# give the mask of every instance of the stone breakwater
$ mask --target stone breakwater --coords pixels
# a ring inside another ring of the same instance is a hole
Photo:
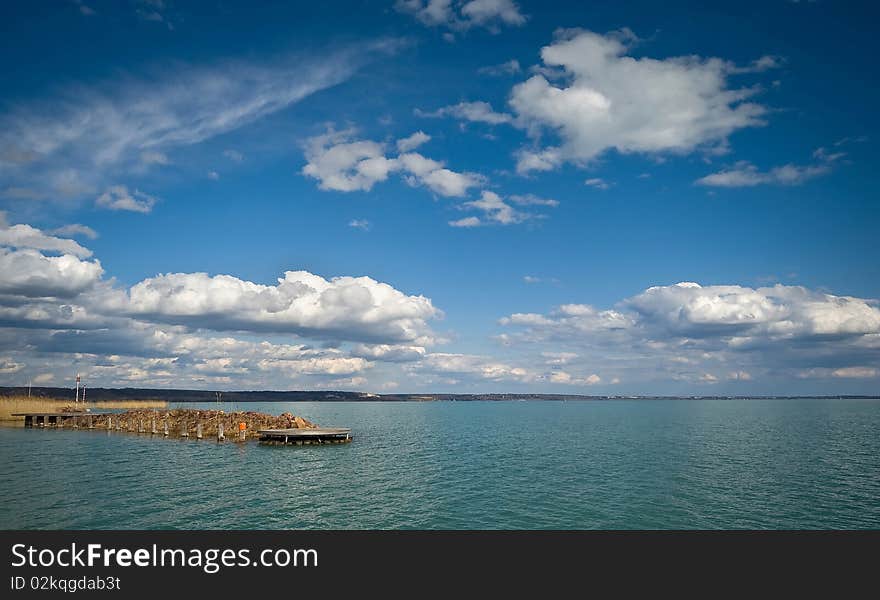
[[[231,440],[246,440],[259,438],[257,431],[261,429],[315,429],[316,425],[303,418],[287,412],[277,416],[251,411],[194,410],[190,409],[158,410],[136,409],[112,414],[90,414],[84,413],[64,423],[65,428],[74,427],[100,429],[162,435],[167,437],[217,439],[221,437]]]

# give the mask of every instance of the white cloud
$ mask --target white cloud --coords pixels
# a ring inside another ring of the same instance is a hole
[[[728,373],[727,378],[728,380],[745,381],[751,381],[752,377],[749,372],[743,371],[737,371]]]
[[[137,190],[130,193],[126,186],[118,185],[110,187],[96,199],[96,205],[102,208],[143,213],[150,213],[156,202],[155,198]]]
[[[602,190],[607,190],[613,185],[606,181],[601,178],[590,178],[585,180],[584,184],[590,187]]]
[[[352,140],[353,130],[337,132],[333,131],[308,139],[306,146],[306,164],[301,171],[304,175],[317,179],[321,189],[347,192],[354,191],[369,191],[376,183],[384,181],[393,173],[400,173],[408,184],[415,186],[424,186],[441,196],[458,197],[466,195],[468,190],[481,184],[484,178],[476,174],[456,172],[446,168],[443,163],[414,152],[406,152],[390,158],[385,155],[385,146],[378,142],[366,140]]]
[[[433,337],[427,321],[442,315],[426,297],[406,295],[387,284],[378,282],[368,277],[339,277],[328,280],[305,271],[287,271],[275,286],[262,285],[227,275],[210,276],[204,273],[172,273],[146,279],[132,286],[124,296],[108,296],[100,307],[104,312],[153,322],[185,325],[223,331],[287,332],[327,339],[371,341],[413,341]]]
[[[750,334],[777,337],[840,335],[861,335],[880,332],[880,310],[870,302],[863,299],[815,292],[799,286],[778,285],[756,289],[739,286],[703,286],[693,283],[680,283],[670,286],[657,286],[627,300],[626,305],[637,312],[642,322],[650,322],[674,331],[727,334],[746,332]]]
[[[303,174],[319,180],[320,189],[349,192],[358,190],[369,191],[375,183],[386,180],[389,174],[397,168],[396,161],[385,158],[383,144],[371,141],[349,141],[352,131],[348,130],[341,132],[332,132],[311,138],[307,141],[306,154],[307,163],[302,170]]]
[[[727,373],[725,380],[753,381],[771,372],[776,376],[801,377],[871,377],[870,372],[861,369],[880,360],[880,310],[876,301],[815,291],[798,286],[747,287],[732,285],[703,286],[686,282],[673,285],[652,287],[605,310],[582,304],[565,304],[548,313],[515,313],[500,320],[500,325],[517,330],[504,336],[504,344],[552,346],[554,352],[577,352],[576,364],[583,369],[594,367],[607,371],[630,369],[635,377],[698,382],[720,382],[719,372]]]
[[[540,206],[557,207],[560,202],[554,199],[544,198],[531,194],[525,194],[523,195],[513,195],[509,196],[509,200],[515,204],[522,206]]]
[[[348,224],[348,226],[353,228],[360,229],[364,231],[368,231],[371,227],[371,223],[365,219],[352,219]]]
[[[27,224],[19,224],[10,226],[0,223],[0,246],[5,246],[22,249],[31,249],[69,254],[79,258],[86,258],[92,255],[92,252],[73,240],[51,236]]]
[[[25,365],[8,360],[0,359],[0,374],[4,375],[17,373],[23,369]]]
[[[538,151],[534,151],[522,149],[516,152],[517,164],[516,168],[518,173],[525,174],[535,171],[549,171],[554,169],[561,165],[563,161],[563,156],[559,149],[553,148],[548,148]]]
[[[431,112],[427,112],[416,108],[415,112],[417,116],[433,118],[450,117],[471,122],[479,122],[494,125],[508,123],[513,120],[512,116],[508,114],[496,112],[489,103],[481,101],[473,102],[461,102],[457,104],[443,107]]]
[[[112,280],[105,280],[100,262],[64,253],[57,257],[45,254],[54,250],[0,246],[0,341],[16,364],[26,365],[30,372],[77,368],[95,382],[112,385],[149,381],[151,385],[205,387],[239,385],[249,387],[296,385],[300,389],[346,386],[358,389],[373,380],[362,376],[379,363],[389,365],[417,362],[426,354],[426,346],[444,341],[432,331],[429,322],[443,316],[427,297],[407,294],[368,277],[323,278],[304,271],[289,271],[274,285],[264,285],[225,275],[194,273],[165,274],[143,280],[129,288],[121,288]],[[293,337],[317,341],[319,345],[270,342]],[[30,227],[28,237],[38,240],[48,236]]]
[[[479,74],[495,77],[508,76],[514,75],[522,71],[519,61],[515,59],[510,60],[499,64],[482,67],[477,70]]]
[[[231,60],[208,66],[180,66],[140,78],[118,77],[96,85],[71,87],[54,96],[0,114],[0,168],[11,181],[11,187],[35,189],[48,197],[80,198],[94,190],[103,188],[115,178],[149,164],[166,164],[168,149],[192,145],[239,128],[284,109],[319,91],[345,81],[363,64],[378,54],[392,51],[399,45],[394,39],[348,47],[316,57],[288,56],[259,63]],[[238,160],[240,153],[226,153],[231,160]]]
[[[593,374],[583,377],[574,376],[567,372],[563,371],[552,371],[549,377],[550,382],[555,383],[568,385],[581,386],[595,385],[601,383],[601,379],[598,375]]]
[[[57,297],[65,298],[74,296],[93,286],[100,280],[103,270],[99,261],[84,261],[74,255],[66,254],[59,256],[46,256],[34,249],[12,250],[0,247],[0,294],[14,295],[28,298]]]
[[[234,149],[227,149],[223,151],[223,156],[234,162],[240,163],[243,162],[245,157],[243,153]]]
[[[215,171],[208,171],[207,176],[210,179],[215,181],[220,179],[220,174]]]
[[[397,140],[396,145],[399,152],[409,152],[431,140],[431,136],[422,131],[418,131],[407,137]]]
[[[841,378],[872,378],[880,376],[880,369],[873,367],[846,367],[833,370],[831,373],[832,377]]]
[[[501,25],[520,26],[526,22],[526,18],[513,0],[470,0],[466,1],[438,0],[397,0],[394,7],[397,11],[411,15],[424,25],[432,27],[441,26],[457,31],[462,31],[475,27],[484,27],[496,33]]]
[[[63,236],[75,236],[80,235],[92,240],[97,239],[98,233],[90,227],[80,224],[69,224],[57,228],[49,232],[51,234]]]
[[[759,73],[783,67],[787,61],[783,57],[771,55],[764,55],[753,61],[748,65],[744,67],[729,66],[728,71],[733,74],[746,73]]]
[[[474,355],[446,353],[429,353],[414,368],[431,372],[461,375],[471,375],[486,380],[527,382],[536,380],[536,375],[528,369],[498,361],[489,357]]]
[[[449,221],[448,224],[453,227],[460,228],[467,228],[478,227],[482,225],[482,223],[478,217],[471,216],[456,220]]]
[[[547,130],[559,136],[560,145],[520,151],[518,167],[519,172],[553,169],[565,161],[589,163],[610,149],[625,153],[686,153],[701,147],[724,148],[729,135],[742,128],[760,125],[766,110],[760,105],[745,101],[756,92],[750,88],[729,89],[726,81],[735,66],[724,60],[692,56],[661,59],[628,57],[628,52],[636,37],[627,30],[603,35],[583,30],[565,30],[552,45],[542,48],[541,56],[546,67],[561,70],[564,76],[560,83],[551,83],[544,74],[537,74],[512,89],[510,104],[517,116],[517,122],[536,138]]]
[[[695,183],[699,185],[717,187],[749,187],[768,184],[785,185],[793,186],[802,184],[811,179],[830,173],[833,164],[845,156],[844,152],[830,153],[823,148],[819,148],[812,154],[817,163],[809,165],[801,165],[787,164],[765,172],[759,171],[757,167],[746,161],[740,161],[730,168],[700,178]]]
[[[405,362],[418,361],[426,355],[426,350],[423,346],[378,344],[359,344],[353,348],[352,354],[370,360],[381,360],[389,362]]]
[[[578,358],[578,354],[571,352],[549,352],[545,351],[540,354],[546,359],[545,362],[551,365],[561,365],[568,364]]]
[[[461,7],[461,15],[474,25],[487,26],[499,21],[507,25],[520,26],[526,22],[526,18],[520,13],[519,8],[513,0],[471,0]]]
[[[521,223],[536,216],[536,215],[517,210],[508,204],[497,194],[491,191],[483,191],[479,199],[460,204],[460,208],[465,209],[480,210],[483,214],[482,218],[484,222],[506,225]]]
[[[853,367],[844,367],[835,369],[827,368],[814,368],[802,371],[798,373],[798,377],[806,379],[819,378],[824,379],[828,378],[843,379],[868,379],[880,377],[880,369],[873,367],[855,366]]]

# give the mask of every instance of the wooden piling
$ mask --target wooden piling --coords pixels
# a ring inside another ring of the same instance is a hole
[[[203,431],[202,424],[200,421],[197,425],[197,430],[196,435],[197,439],[203,439]]]
[[[168,422],[167,418],[164,422],[164,431],[163,433],[164,437],[168,437],[169,433]]]
[[[218,441],[222,441],[225,440],[224,429],[223,423],[219,423],[218,426]]]

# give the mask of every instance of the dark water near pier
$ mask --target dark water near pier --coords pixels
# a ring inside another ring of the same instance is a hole
[[[356,440],[350,445],[313,447],[271,447],[191,440],[167,440],[146,435],[100,431],[44,430],[0,427],[0,528],[578,528],[880,528],[880,400],[801,400],[662,400],[546,402],[326,403],[242,404],[223,408],[297,413],[323,426],[351,426]]]

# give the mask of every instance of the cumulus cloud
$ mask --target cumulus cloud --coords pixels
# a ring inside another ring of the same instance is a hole
[[[501,25],[522,26],[527,20],[513,0],[469,0],[465,1],[455,0],[396,0],[395,9],[400,12],[411,15],[424,25],[432,27],[442,26],[455,31],[462,31],[476,27],[483,27],[496,33]]]
[[[485,224],[510,225],[520,223],[540,216],[535,214],[520,211],[505,202],[497,193],[490,191],[483,191],[479,199],[462,203],[459,207],[464,210],[475,210],[483,212],[481,217],[470,217],[461,220],[450,222],[450,225],[457,227],[473,227]]]
[[[550,81],[546,70],[512,88],[510,103],[519,124],[537,139],[547,131],[559,137],[559,145],[520,150],[517,171],[550,170],[565,162],[588,163],[610,150],[626,153],[687,153],[699,148],[724,149],[729,135],[742,128],[762,125],[765,108],[747,100],[756,93],[752,88],[728,88],[728,78],[735,70],[735,65],[721,59],[692,56],[658,59],[647,57],[635,58],[627,54],[637,38],[628,30],[603,35],[578,29],[563,31],[552,44],[543,48],[541,55],[545,67],[563,75]]]
[[[265,385],[264,381],[296,382],[297,387],[358,387],[368,383],[363,375],[377,363],[395,364],[420,360],[428,346],[440,341],[429,324],[443,315],[425,296],[406,294],[389,285],[367,277],[339,277],[328,279],[303,271],[289,271],[274,285],[264,285],[225,275],[197,273],[164,274],[144,280],[126,289],[104,278],[100,261],[81,258],[64,250],[75,250],[84,257],[90,254],[86,249],[54,241],[37,229],[26,225],[0,244],[0,343],[16,361],[35,371],[53,371],[76,364],[78,370],[109,386],[148,380],[153,385]],[[318,341],[320,346],[274,342],[291,338]]]
[[[880,311],[875,304],[867,300],[812,291],[802,287],[780,285],[756,289],[739,286],[701,286],[695,283],[681,283],[671,286],[657,286],[627,300],[626,305],[637,312],[641,321],[664,327],[672,331],[695,335],[724,334],[740,337],[756,335],[783,338],[802,336],[858,336],[880,332]]]
[[[436,110],[428,112],[417,109],[415,112],[417,116],[432,118],[450,117],[464,121],[484,123],[494,125],[509,123],[514,119],[510,114],[496,112],[489,103],[481,101],[474,102],[461,102],[457,104],[443,107]]]
[[[517,332],[505,336],[506,343],[542,344],[551,342],[561,351],[577,352],[585,368],[596,363],[607,369],[630,369],[645,376],[705,383],[722,379],[715,369],[725,369],[727,381],[753,381],[756,372],[800,376],[805,372],[824,377],[856,377],[864,365],[880,360],[880,310],[876,301],[815,291],[803,287],[779,285],[757,288],[732,285],[702,285],[687,282],[653,287],[621,301],[613,308],[601,309],[585,304],[565,304],[548,313],[515,313],[500,320],[500,324]]]
[[[359,344],[352,349],[352,355],[372,360],[380,360],[388,362],[406,362],[417,361],[424,357],[426,353],[426,349],[421,346],[405,345],[397,344],[393,345],[387,344]]]
[[[0,247],[0,293],[30,298],[51,297],[68,298],[76,295],[95,285],[104,271],[99,261],[85,261],[70,253],[60,256],[46,256],[33,249],[16,250]]]
[[[595,385],[601,383],[601,379],[597,374],[592,374],[582,377],[575,376],[565,371],[554,371],[549,375],[549,380],[553,383],[578,386]]]
[[[0,246],[5,246],[22,249],[32,249],[72,255],[79,258],[86,258],[92,255],[92,252],[73,240],[51,236],[27,224],[20,224],[8,226],[0,221]]]
[[[204,273],[172,273],[146,279],[132,286],[123,297],[108,297],[102,307],[104,311],[148,321],[192,326],[215,330],[270,332],[287,332],[327,339],[374,341],[408,341],[430,339],[431,333],[427,321],[441,315],[428,298],[421,296],[409,296],[390,286],[367,277],[339,277],[328,280],[305,271],[287,271],[275,286],[263,285],[226,275],[210,276]]]
[[[110,187],[96,199],[96,206],[116,211],[126,211],[137,212],[146,214],[151,212],[156,202],[155,198],[138,190],[133,190],[131,193],[126,186],[118,185]]]
[[[302,170],[303,175],[317,179],[321,189],[347,192],[356,191],[369,191],[377,183],[387,180],[391,174],[399,173],[409,185],[426,187],[438,195],[449,197],[460,197],[466,195],[469,189],[478,186],[484,181],[478,174],[452,171],[441,162],[426,157],[416,152],[404,152],[392,157],[387,157],[385,145],[374,141],[353,139],[354,130],[339,131],[333,131],[311,138],[307,141],[305,154],[307,163]],[[403,140],[405,146],[410,146],[414,141],[412,136]]]
[[[408,152],[430,141],[431,137],[422,131],[418,131],[407,137],[397,140],[396,145],[399,152]]]

